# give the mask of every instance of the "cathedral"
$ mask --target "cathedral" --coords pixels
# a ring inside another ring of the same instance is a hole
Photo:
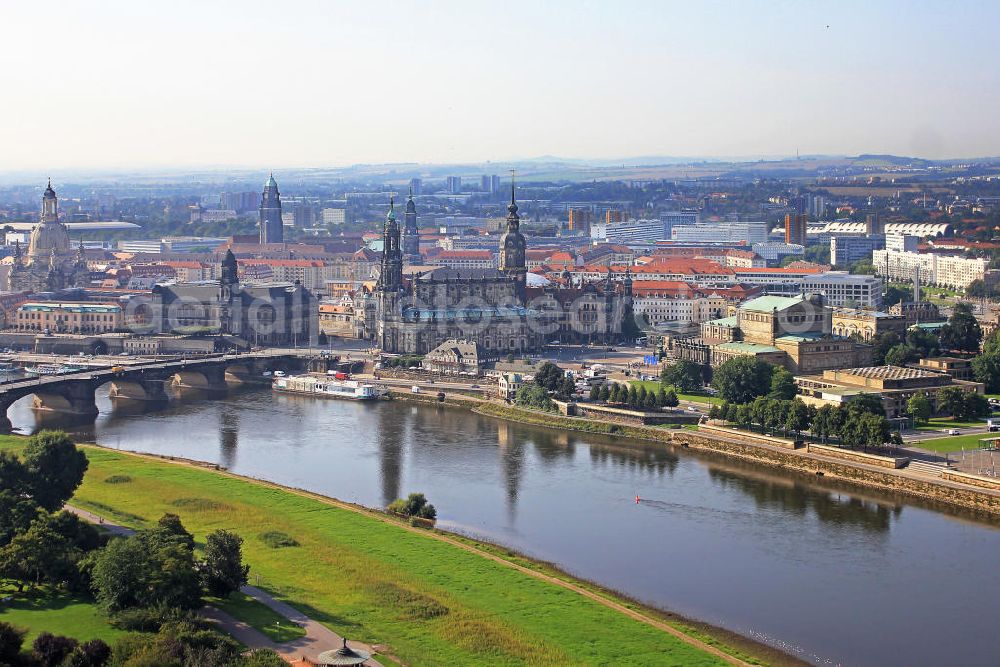
[[[631,280],[589,284],[575,290],[556,285],[529,287],[526,263],[526,240],[520,230],[520,219],[512,185],[505,228],[500,238],[498,269],[461,269],[442,267],[404,276],[404,265],[421,262],[417,242],[416,210],[411,192],[406,205],[403,231],[398,224],[392,199],[383,230],[383,252],[378,280],[364,310],[366,334],[385,352],[405,354],[426,354],[448,339],[475,342],[485,351],[499,355],[540,351],[548,341],[609,343],[622,337],[622,324],[631,317]]]
[[[22,254],[20,244],[16,244],[9,278],[11,291],[27,290],[34,293],[59,290],[64,288],[84,285],[87,281],[88,271],[84,255],[82,240],[76,252],[72,249],[67,228],[59,221],[57,197],[50,180],[43,196],[40,222],[32,229],[26,258]]]

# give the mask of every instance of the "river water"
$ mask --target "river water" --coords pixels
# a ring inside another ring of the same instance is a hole
[[[1000,530],[957,513],[944,514],[886,494],[851,491],[830,482],[777,474],[768,468],[696,453],[624,444],[611,439],[507,423],[450,408],[393,402],[367,404],[278,395],[259,387],[214,400],[181,399],[154,411],[113,409],[105,393],[97,398],[101,412],[95,423],[71,428],[80,436],[111,447],[187,457],[222,464],[233,471],[376,507],[414,491],[424,492],[438,509],[440,526],[499,542],[649,603],[760,639],[817,664],[872,665],[1000,665]],[[15,428],[27,432],[43,426],[69,426],[57,421],[37,421],[27,398],[8,411]]]

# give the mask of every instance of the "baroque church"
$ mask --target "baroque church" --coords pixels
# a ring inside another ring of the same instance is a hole
[[[416,209],[411,192],[406,205],[403,231],[398,224],[392,199],[383,230],[383,251],[379,277],[373,293],[365,300],[363,331],[385,352],[404,354],[425,354],[450,339],[479,343],[480,348],[495,355],[539,351],[551,340],[572,343],[589,342],[610,343],[622,337],[623,322],[631,320],[631,280],[589,284],[573,290],[557,286],[529,286],[526,262],[526,240],[521,230],[513,183],[505,228],[499,240],[498,269],[463,269],[444,267],[404,275],[404,264],[420,264]]]
[[[67,228],[59,220],[57,197],[50,180],[43,196],[40,222],[33,229],[30,235],[27,256],[22,255],[20,244],[16,244],[9,279],[11,291],[25,290],[33,293],[58,290],[86,284],[88,273],[82,241],[76,251],[72,249]]]

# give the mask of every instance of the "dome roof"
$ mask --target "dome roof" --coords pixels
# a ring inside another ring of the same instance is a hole
[[[277,184],[273,176],[273,172],[270,174],[268,179],[265,183],[264,187],[265,189],[272,188],[278,188]]]
[[[51,179],[49,179],[47,187],[43,195],[43,199],[56,199],[56,194],[51,185]]]
[[[70,240],[68,232],[65,226],[58,222],[42,222],[33,229],[30,235],[28,255],[32,258],[37,257],[44,257],[46,260],[54,249],[57,254],[68,253],[70,249]]]

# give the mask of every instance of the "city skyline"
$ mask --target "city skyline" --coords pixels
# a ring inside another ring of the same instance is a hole
[[[1000,18],[1000,8],[984,3],[902,5],[770,3],[754,5],[656,3],[526,4],[498,7],[436,2],[406,12],[386,3],[322,3],[305,0],[276,8],[256,1],[233,7],[179,2],[169,6],[111,2],[85,7],[61,1],[38,6],[21,3],[4,8],[8,34],[0,49],[6,65],[2,79],[8,100],[0,117],[0,172],[35,169],[243,166],[340,166],[359,163],[452,163],[513,160],[545,155],[594,160],[654,155],[713,157],[885,153],[935,159],[1000,155],[1000,122],[992,111],[1000,101],[998,73],[984,65],[992,54],[989,31]]]

